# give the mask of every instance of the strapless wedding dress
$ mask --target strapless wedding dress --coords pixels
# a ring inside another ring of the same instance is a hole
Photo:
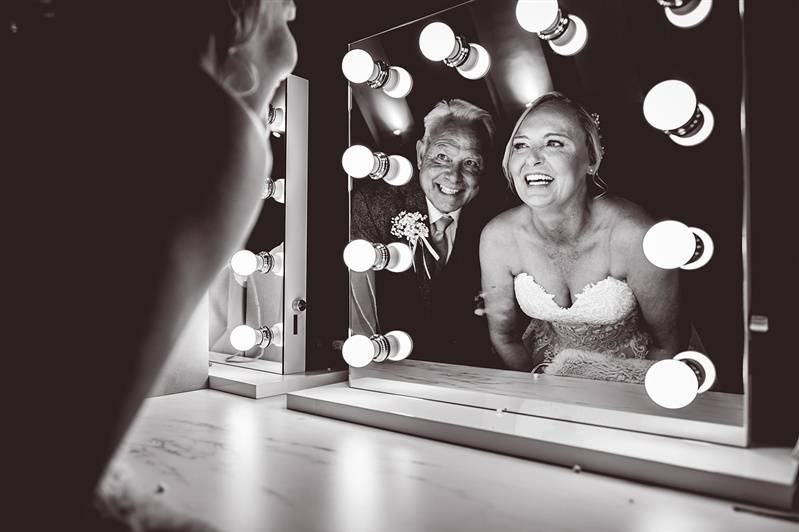
[[[574,296],[573,304],[567,308],[562,307],[554,301],[554,295],[549,293],[528,273],[521,273],[514,278],[515,295],[521,310],[532,319],[523,336],[523,342],[533,356],[534,362],[550,362],[557,354],[566,349],[576,349],[601,353],[614,357],[629,358],[645,358],[652,343],[651,337],[642,327],[642,319],[636,298],[628,284],[609,276],[601,281],[587,285],[582,291]]]

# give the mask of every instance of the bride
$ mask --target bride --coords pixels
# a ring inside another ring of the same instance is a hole
[[[674,356],[683,344],[683,329],[678,318],[679,302],[678,272],[654,267],[643,255],[642,239],[653,222],[642,208],[626,200],[603,193],[593,198],[589,191],[589,180],[605,188],[597,173],[603,156],[597,121],[581,105],[554,91],[538,98],[519,118],[504,152],[503,169],[506,178],[523,203],[495,217],[482,231],[480,246],[483,294],[492,345],[510,369],[529,371],[539,363],[551,363],[559,353],[576,352],[607,359],[660,359]]]

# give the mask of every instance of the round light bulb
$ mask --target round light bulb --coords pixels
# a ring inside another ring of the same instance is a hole
[[[343,255],[344,261],[350,270],[357,272],[365,272],[373,267],[376,259],[376,251],[372,243],[361,239],[356,239],[347,244],[344,250]]]
[[[424,56],[431,61],[441,61],[449,57],[454,51],[456,44],[455,35],[453,31],[447,24],[440,22],[433,22],[425,27],[420,34],[419,39],[419,46]]]
[[[585,22],[580,18],[574,15],[569,15],[570,23],[570,27],[562,38],[556,39],[549,42],[551,49],[560,55],[565,56],[569,56],[577,54],[583,49],[587,42],[588,36],[588,31]]]
[[[413,253],[408,245],[400,242],[392,242],[387,245],[389,252],[389,260],[386,269],[392,272],[403,272],[408,270],[412,266],[413,258]]]
[[[346,54],[342,60],[341,68],[343,73],[348,80],[353,83],[363,83],[369,80],[373,73],[375,64],[371,55],[366,51],[359,49],[353,49]]]
[[[715,366],[709,357],[702,353],[697,351],[685,351],[680,353],[679,353],[672,358],[675,360],[690,360],[699,364],[702,368],[704,372],[704,379],[697,391],[697,393],[702,393],[710,389],[715,382],[717,377]]]
[[[713,241],[709,234],[703,230],[695,227],[690,227],[689,230],[702,241],[703,247],[701,255],[696,260],[687,263],[681,266],[681,269],[688,270],[693,270],[698,269],[706,265],[712,257],[714,252],[714,246]]]
[[[252,348],[260,342],[260,333],[251,327],[244,325],[239,325],[232,330],[229,339],[232,346],[239,351],[246,351]]]
[[[664,8],[666,18],[674,25],[681,28],[691,28],[703,22],[710,12],[713,4],[712,0],[698,0],[697,4],[689,11],[680,13],[671,8]]]
[[[234,273],[245,277],[253,274],[259,268],[258,257],[253,253],[248,250],[240,250],[233,254],[230,261],[230,266]]]
[[[533,32],[538,33],[547,29],[554,25],[558,16],[559,6],[557,0],[519,0],[516,7],[516,18],[522,28],[529,32]]]
[[[658,361],[650,367],[645,376],[645,389],[650,398],[659,405],[665,408],[674,409],[683,408],[692,402],[696,396],[699,384],[695,373],[688,365],[678,360],[670,359]]]
[[[465,78],[474,80],[484,77],[488,72],[491,66],[491,58],[489,53],[483,46],[473,43],[469,43],[470,55],[465,64],[457,68],[458,72]]]
[[[394,186],[399,186],[407,184],[411,179],[413,175],[413,166],[411,162],[404,157],[397,155],[391,155],[389,158],[389,168],[383,180],[387,183]]]
[[[706,140],[710,135],[714,127],[714,117],[709,108],[702,103],[698,103],[698,107],[703,116],[703,122],[699,129],[688,136],[682,137],[672,134],[668,137],[674,142],[682,146],[695,146]]]
[[[269,125],[270,130],[276,133],[285,133],[285,110],[278,107],[274,109],[274,116],[273,120]]]
[[[285,260],[283,251],[273,251],[269,253],[273,256],[273,265],[271,271],[274,274],[279,277],[284,277],[284,268]]]
[[[404,68],[392,66],[389,70],[389,77],[382,89],[384,93],[393,98],[403,98],[409,94],[413,86],[413,79],[409,72]]]
[[[697,99],[694,91],[689,85],[679,80],[672,79],[658,83],[646,95],[643,105],[643,111],[646,121],[655,128],[665,131],[679,128],[689,122],[696,111]]]
[[[283,333],[283,324],[280,322],[274,324],[270,327],[271,337],[270,346],[273,345],[277,347],[282,347],[284,338]]]
[[[413,341],[409,334],[400,330],[389,331],[386,336],[389,342],[390,352],[388,359],[392,361],[400,361],[406,359],[411,353],[413,349]]]
[[[271,196],[272,199],[279,203],[285,203],[285,179],[277,179],[274,183],[274,190]]]
[[[370,339],[363,335],[353,335],[345,341],[342,347],[342,354],[344,359],[348,365],[359,368],[364,367],[370,363],[373,359],[375,350],[374,345]]]
[[[643,252],[647,259],[655,266],[665,269],[674,269],[685,265],[692,257],[696,248],[696,240],[691,231],[685,224],[672,220],[667,220],[655,224],[648,230],[643,239]]]
[[[352,145],[344,153],[342,157],[342,165],[347,174],[356,178],[363,178],[369,175],[372,171],[374,167],[374,156],[372,151],[367,147],[360,145]]]

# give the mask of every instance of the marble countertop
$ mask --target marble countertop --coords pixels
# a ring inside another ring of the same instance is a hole
[[[225,531],[452,531],[463,532],[492,530],[559,531],[619,531],[658,532],[670,530],[726,531],[730,530],[797,531],[796,523],[737,510],[729,502],[477,450],[287,410],[284,396],[255,400],[211,390],[203,390],[147,399],[117,458],[131,471],[131,482],[139,489],[155,492],[161,484],[165,502]]]

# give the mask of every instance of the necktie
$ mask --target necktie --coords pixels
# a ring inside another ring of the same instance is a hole
[[[436,271],[437,273],[441,271],[446,263],[448,251],[448,244],[445,231],[448,226],[453,222],[453,218],[448,215],[444,215],[433,224],[431,238],[431,242],[439,257],[436,266]]]

